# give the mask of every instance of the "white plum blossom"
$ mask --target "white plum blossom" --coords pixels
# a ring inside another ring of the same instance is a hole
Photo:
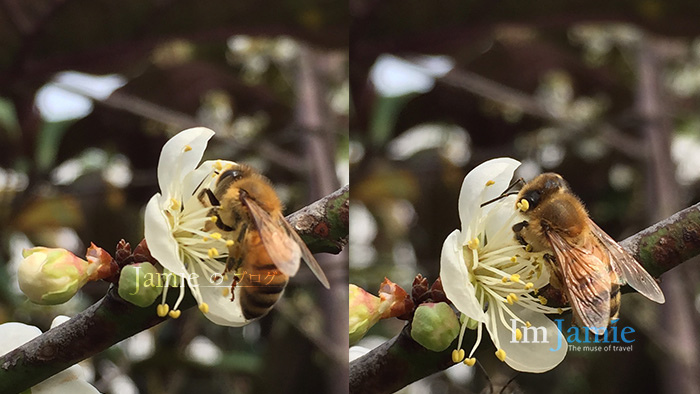
[[[204,205],[199,199],[200,192],[206,188],[212,188],[217,175],[222,169],[234,163],[220,160],[204,162],[199,166],[209,139],[214,135],[214,131],[201,127],[183,130],[167,141],[162,150],[158,165],[158,181],[161,193],[155,194],[147,204],[145,212],[145,238],[151,254],[165,269],[165,282],[162,300],[157,309],[158,315],[176,318],[180,315],[179,305],[184,297],[185,285],[188,286],[200,309],[208,319],[217,324],[228,326],[242,326],[251,322],[243,316],[238,295],[232,303],[229,289],[233,279],[232,274],[222,278],[229,245],[233,242],[222,238],[221,234],[213,230],[205,231],[205,223],[212,221],[211,208]],[[172,308],[165,303],[169,287],[174,281],[180,288],[180,295]]]
[[[561,346],[554,351],[564,339],[556,324],[544,315],[561,313],[562,309],[545,306],[546,300],[537,294],[538,290],[549,283],[549,275],[544,263],[544,253],[533,253],[515,239],[512,226],[526,219],[516,207],[516,197],[512,195],[501,198],[482,206],[486,202],[498,198],[507,189],[519,162],[509,158],[498,158],[483,163],[472,170],[464,179],[459,196],[459,214],[462,228],[451,233],[445,241],[442,249],[440,275],[445,293],[462,315],[462,325],[457,348],[453,353],[453,360],[458,363],[462,360],[468,365],[473,365],[476,360],[472,357],[481,340],[484,325],[496,348],[496,356],[515,370],[526,372],[542,372],[552,369],[562,361],[568,346]],[[477,340],[466,359],[462,344],[465,328],[476,326]],[[531,340],[534,333],[541,335],[536,342]],[[525,334],[531,334],[528,342],[522,337],[526,328]]]
[[[31,394],[99,394],[99,391],[85,380],[85,374],[81,366],[77,364],[66,369],[38,384],[30,388]],[[0,325],[0,357],[22,345],[41,335],[41,330],[37,327],[17,322],[9,322]],[[68,316],[57,316],[51,324],[51,329],[70,319]]]

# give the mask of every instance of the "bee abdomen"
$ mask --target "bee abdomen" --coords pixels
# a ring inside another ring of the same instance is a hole
[[[264,264],[254,267],[249,267],[250,271],[248,278],[244,278],[241,291],[241,306],[245,319],[253,319],[261,317],[268,313],[281,296],[288,282],[288,277],[276,270],[276,266]]]

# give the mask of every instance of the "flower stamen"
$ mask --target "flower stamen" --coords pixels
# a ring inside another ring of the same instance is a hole
[[[506,352],[502,349],[498,349],[495,353],[496,356],[500,361],[505,362],[506,358]]]
[[[516,205],[516,206],[521,212],[525,212],[529,210],[530,206],[528,200],[524,199],[521,199]]]

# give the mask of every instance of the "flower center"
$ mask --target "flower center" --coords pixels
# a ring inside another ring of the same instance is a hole
[[[543,270],[544,260],[544,252],[534,253],[526,246],[519,243],[512,232],[512,225],[517,221],[518,209],[514,210],[510,218],[494,231],[487,233],[486,223],[494,218],[488,216],[498,211],[497,207],[481,216],[475,226],[470,228],[476,236],[466,241],[462,250],[467,268],[471,274],[470,280],[474,286],[475,296],[486,312],[486,324],[497,349],[496,355],[499,360],[505,361],[506,354],[499,342],[497,330],[502,329],[513,331],[513,325],[507,322],[512,319],[528,327],[530,322],[524,321],[513,312],[511,306],[517,305],[522,308],[540,313],[562,313],[560,308],[547,307],[542,301],[542,297],[537,295],[538,290],[549,283],[548,270]],[[482,324],[477,325],[477,339],[467,359],[461,348],[462,338],[471,318],[463,322],[458,343],[458,352],[452,354],[454,360],[464,360],[467,365],[473,365],[473,355],[480,342],[482,335]],[[522,337],[522,333],[516,329],[515,338]],[[514,205],[509,201],[501,201],[510,207]]]
[[[212,207],[206,206],[197,198],[201,190],[209,187],[215,178],[214,173],[206,178],[189,199],[183,204],[173,198],[165,212],[171,223],[172,235],[178,246],[178,255],[188,273],[183,280],[179,280],[180,294],[171,311],[165,301],[168,288],[168,282],[164,289],[161,303],[158,307],[158,315],[163,317],[167,314],[173,318],[177,318],[180,314],[178,308],[184,296],[184,286],[186,282],[199,306],[200,311],[207,313],[210,307],[204,302],[199,285],[199,275],[195,273],[195,268],[207,275],[206,280],[213,284],[219,284],[224,278],[223,274],[228,253],[229,247],[233,245],[234,241],[226,239],[218,230],[214,224],[217,220],[216,216],[212,214]]]

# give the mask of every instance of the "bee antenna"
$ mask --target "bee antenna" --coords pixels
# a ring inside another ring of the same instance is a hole
[[[205,191],[209,199],[211,204],[214,206],[219,206],[221,205],[219,200],[216,197],[213,192],[209,189],[205,189]]]
[[[483,207],[511,195],[516,195],[520,192],[518,191],[514,191],[512,192],[504,193],[497,197],[481,204],[480,207]]]
[[[495,198],[485,202],[480,205],[480,207],[483,207],[487,205],[502,199],[506,197],[511,195],[515,195],[519,193],[519,191],[509,191],[517,185],[521,184],[525,184],[525,180],[521,177],[514,181],[506,188],[502,194]]]

